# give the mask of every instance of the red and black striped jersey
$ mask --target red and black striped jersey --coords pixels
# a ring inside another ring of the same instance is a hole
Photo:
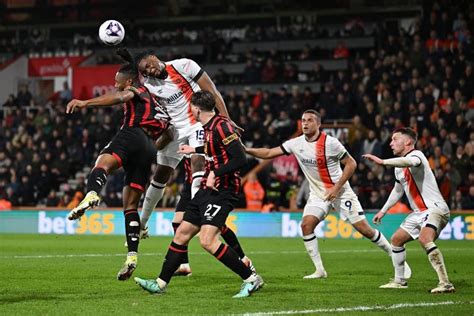
[[[191,184],[193,181],[193,174],[191,168],[191,158],[187,156],[186,155],[183,159],[183,165],[185,173],[184,176],[184,182],[187,183]],[[209,162],[207,159],[205,162],[205,167],[207,170],[209,163]]]
[[[221,115],[216,114],[211,120],[204,125],[205,136],[204,153],[211,158],[206,166],[206,172],[201,183],[201,189],[206,187],[207,176],[211,170],[215,170],[229,162],[230,158],[227,149],[227,147],[235,141],[239,141],[239,135],[228,118]],[[225,189],[234,191],[234,193],[238,194],[240,190],[241,182],[239,170],[216,177],[216,187],[219,189]]]
[[[187,183],[191,184],[192,182],[192,178],[191,163],[191,159],[187,157],[185,157],[183,163],[185,174],[184,179],[185,183]]]
[[[170,119],[165,109],[160,105],[156,101],[145,86],[140,84],[135,84],[128,87],[124,90],[134,92],[134,97],[123,105],[124,113],[124,120],[121,128],[128,127],[141,127],[151,138],[156,139],[168,128]],[[162,117],[161,119],[157,119],[157,117]]]

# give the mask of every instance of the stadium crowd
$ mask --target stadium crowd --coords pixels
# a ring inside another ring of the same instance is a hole
[[[299,130],[298,123],[302,111],[311,108],[321,111],[323,122],[344,121],[348,123],[339,138],[358,162],[358,168],[350,181],[365,209],[379,209],[383,205],[394,182],[393,169],[376,166],[361,160],[361,154],[370,153],[384,157],[392,157],[389,145],[391,133],[397,127],[410,126],[420,134],[417,146],[428,158],[444,197],[453,209],[474,209],[474,109],[473,40],[470,31],[474,29],[474,6],[467,11],[455,7],[445,8],[436,3],[422,16],[417,17],[409,29],[388,30],[381,24],[376,27],[373,35],[377,41],[374,49],[356,50],[339,47],[332,53],[332,58],[348,58],[349,69],[330,73],[317,64],[309,75],[312,81],[321,82],[321,92],[317,93],[308,88],[302,90],[282,87],[277,93],[259,90],[252,92],[244,89],[225,93],[224,98],[231,117],[244,128],[243,141],[253,147],[271,147],[279,145]],[[85,178],[75,177],[87,166],[92,165],[100,149],[108,143],[121,124],[121,109],[97,109],[66,115],[64,105],[72,96],[67,88],[54,99],[45,104],[28,107],[36,103],[26,85],[16,96],[12,95],[2,105],[0,125],[0,198],[11,202],[13,206],[32,206],[41,205],[70,207],[82,199]],[[254,194],[270,211],[282,208],[296,208],[304,197],[303,177],[278,174],[271,164],[256,176],[251,173],[244,194],[249,202]],[[290,65],[292,60],[312,60],[319,52],[306,48],[298,54],[290,56],[280,51],[272,51],[265,54],[249,52],[237,59],[248,63],[242,76],[244,82],[284,82],[290,85],[298,80],[298,69]],[[121,173],[110,178],[103,202],[108,206],[121,206]],[[176,202],[182,175],[177,172],[171,181],[160,205],[170,207]],[[217,84],[229,83],[224,71],[213,78]],[[253,160],[243,172],[244,175],[259,162]],[[77,188],[67,184],[71,178],[77,180]],[[261,40],[257,35],[249,31],[246,35]],[[226,61],[227,51],[223,50],[221,60]]]

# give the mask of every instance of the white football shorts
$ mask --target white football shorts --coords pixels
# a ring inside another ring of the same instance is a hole
[[[414,240],[418,239],[421,229],[426,226],[429,226],[435,229],[438,235],[442,231],[449,221],[450,215],[449,208],[445,205],[440,204],[438,208],[429,208],[422,212],[414,212],[408,215],[402,223],[400,227],[408,233]]]
[[[366,218],[364,212],[360,203],[357,197],[347,198],[337,198],[332,202],[325,201],[318,197],[312,194],[311,194],[304,208],[303,217],[307,215],[311,215],[317,217],[321,222],[327,216],[331,208],[335,208],[335,211],[339,213],[341,219],[348,221],[352,224],[356,223]]]
[[[157,163],[161,165],[168,166],[175,169],[181,160],[185,156],[177,153],[180,144],[187,144],[193,147],[199,147],[204,145],[204,130],[201,123],[198,122],[191,126],[186,128],[176,129],[174,135],[173,139],[164,149],[157,152]]]

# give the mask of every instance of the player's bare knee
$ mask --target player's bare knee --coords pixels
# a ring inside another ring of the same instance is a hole
[[[393,235],[391,238],[391,243],[392,245],[397,247],[401,247],[403,246],[405,242],[400,238],[398,237],[400,236]]]
[[[176,234],[173,239],[174,242],[180,245],[184,245],[188,244],[189,240],[191,239],[185,232],[181,231],[178,228],[178,230],[176,233]]]
[[[308,235],[313,233],[316,226],[314,223],[308,222],[303,221],[301,224],[301,227],[303,235]]]
[[[433,240],[432,236],[429,235],[431,234],[420,234],[419,239],[420,244],[423,246],[424,246],[429,243],[432,242],[433,242]]]
[[[158,165],[153,176],[153,180],[159,183],[161,183],[166,184],[168,181],[170,177],[173,170],[171,167],[160,165]]]
[[[201,234],[200,237],[200,243],[202,247],[202,248],[211,253],[213,252],[214,238],[211,236],[209,236]]]

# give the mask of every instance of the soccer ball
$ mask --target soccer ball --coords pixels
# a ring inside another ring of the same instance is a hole
[[[125,30],[122,24],[115,20],[107,20],[100,26],[99,31],[99,36],[102,42],[107,45],[111,46],[118,45],[124,38],[125,34]]]

